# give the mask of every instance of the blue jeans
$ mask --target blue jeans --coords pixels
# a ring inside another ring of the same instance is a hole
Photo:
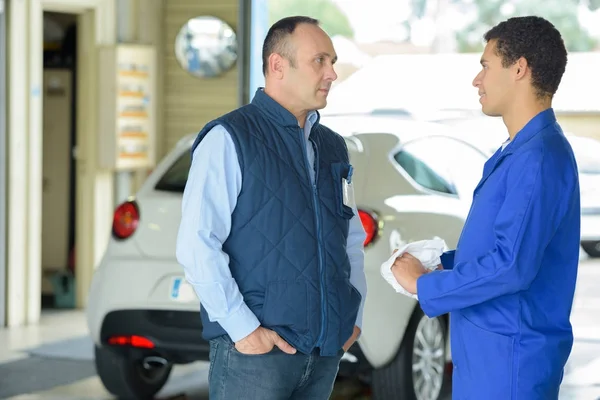
[[[230,338],[226,335],[210,340],[209,399],[214,400],[326,400],[330,397],[343,353],[342,348],[336,356],[330,357],[320,356],[316,350],[311,354],[302,354],[298,352],[293,355],[286,354],[276,347],[269,353],[260,355],[246,355],[238,352]]]

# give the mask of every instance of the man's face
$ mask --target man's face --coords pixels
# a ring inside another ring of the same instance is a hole
[[[514,97],[514,81],[512,78],[512,70],[515,66],[510,66],[507,68],[502,67],[502,58],[495,53],[496,45],[496,40],[492,40],[487,43],[482,56],[481,61],[482,69],[473,81],[473,86],[477,87],[483,113],[489,116],[503,116]]]
[[[309,24],[299,24],[289,39],[295,63],[293,68],[288,61],[285,68],[284,79],[284,86],[287,94],[296,107],[305,110],[316,110],[324,108],[327,103],[327,97],[332,84],[337,78],[333,65],[338,60],[331,40],[325,32],[318,26]]]

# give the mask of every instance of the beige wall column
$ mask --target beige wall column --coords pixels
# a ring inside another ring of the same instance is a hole
[[[164,80],[164,135],[161,143],[159,143],[157,155],[159,159],[172,148],[181,137],[191,133],[196,133],[210,120],[236,108],[239,104],[239,82],[237,66],[220,77],[210,79],[199,79],[194,77],[180,67],[175,57],[174,46],[176,36],[180,29],[189,19],[199,16],[212,16],[220,18],[227,23],[237,32],[239,15],[240,0],[222,0],[218,1],[204,0],[166,0],[164,4],[163,22],[164,30],[164,51],[161,55],[165,75]]]
[[[41,189],[42,104],[41,97],[42,75],[42,9],[39,0],[30,1],[12,1],[8,6],[8,32],[9,47],[7,55],[9,83],[8,108],[8,186],[7,279],[7,325],[12,326],[39,321],[41,302]]]
[[[117,41],[122,43],[152,45],[157,49],[156,54],[157,76],[155,102],[157,111],[156,120],[156,131],[155,146],[160,145],[163,132],[163,97],[164,77],[163,64],[161,60],[163,53],[164,38],[163,19],[164,6],[165,0],[119,0],[117,13]],[[117,187],[122,193],[135,194],[144,181],[148,173],[146,169],[119,174],[117,179],[123,179],[117,183]],[[117,195],[117,202],[124,196]]]
[[[26,308],[28,294],[26,285],[28,264],[27,256],[28,244],[28,187],[27,183],[28,173],[28,163],[29,99],[31,95],[29,84],[29,70],[25,66],[29,65],[29,11],[28,2],[22,1],[13,1],[7,4],[8,20],[7,32],[8,36],[8,49],[7,53],[8,67],[8,132],[8,183],[7,191],[8,195],[7,204],[8,210],[7,253],[7,310],[6,321],[8,326],[22,325],[27,321]]]
[[[98,60],[97,46],[114,44],[116,29],[115,0],[99,0],[95,8],[85,10],[79,15],[78,67],[77,145],[78,151],[76,177],[77,182],[76,215],[76,304],[79,309],[86,306],[88,293],[94,270],[99,265],[109,239],[114,206],[113,195],[113,171],[97,169],[97,161],[98,137],[101,133],[97,130],[98,104],[97,68]]]

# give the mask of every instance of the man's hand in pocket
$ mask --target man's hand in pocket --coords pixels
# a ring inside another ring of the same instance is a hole
[[[343,348],[344,352],[347,352],[350,347],[354,344],[361,332],[360,328],[357,327],[359,326],[354,326],[353,334],[352,335],[347,341],[344,345]]]
[[[279,336],[276,332],[262,327],[259,327],[249,335],[234,344],[236,349],[239,353],[251,355],[254,354],[256,355],[268,353],[276,346],[285,353],[290,354],[295,354],[297,350]]]

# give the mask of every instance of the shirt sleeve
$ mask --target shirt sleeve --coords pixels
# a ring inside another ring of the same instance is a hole
[[[211,321],[217,321],[235,343],[254,331],[260,324],[257,318],[246,304],[229,267],[229,256],[223,251],[222,246],[230,234],[232,213],[236,205],[242,182],[241,171],[234,143],[230,135],[223,126],[218,125],[210,130],[194,151],[192,162],[182,200],[182,216],[177,241],[176,255],[179,263],[183,266],[186,280],[192,285]]]
[[[495,245],[490,251],[480,257],[455,263],[452,270],[435,271],[420,277],[417,281],[417,292],[421,307],[428,316],[432,317],[472,306],[501,296],[518,292],[528,287],[537,275],[541,265],[543,250],[549,242],[559,223],[556,208],[559,190],[546,183],[543,189],[541,172],[543,155],[533,152],[511,160],[511,166],[507,176],[507,191],[505,197],[494,223]]]
[[[354,215],[349,222],[349,232],[347,240],[347,253],[350,263],[351,269],[350,282],[361,295],[361,300],[356,321],[356,325],[362,330],[362,324],[365,300],[367,293],[367,285],[364,267],[364,242],[366,235],[356,207],[353,207]]]

